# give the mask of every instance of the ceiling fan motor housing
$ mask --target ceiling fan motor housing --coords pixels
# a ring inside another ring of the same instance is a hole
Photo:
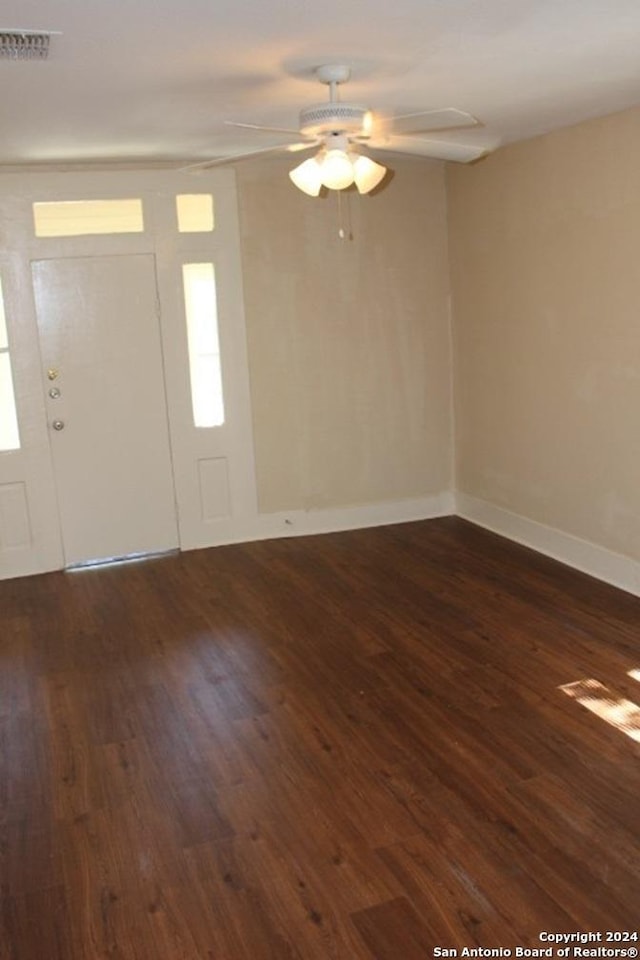
[[[300,112],[300,131],[303,136],[316,137],[332,133],[343,133],[349,136],[367,136],[371,132],[367,128],[371,124],[367,120],[370,115],[369,108],[362,105],[346,102],[331,102],[311,105]]]

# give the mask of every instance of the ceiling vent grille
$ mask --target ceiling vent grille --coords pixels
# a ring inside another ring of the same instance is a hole
[[[0,59],[25,60],[41,60],[48,58],[51,33],[39,31],[4,30],[0,29]]]

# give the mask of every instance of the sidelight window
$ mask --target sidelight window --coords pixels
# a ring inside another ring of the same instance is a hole
[[[221,426],[225,419],[219,339],[215,272],[213,263],[191,263],[182,265],[189,357],[192,406],[195,427],[208,427]]]
[[[20,442],[9,350],[8,336],[1,281],[0,282],[0,451],[16,450],[20,448]]]

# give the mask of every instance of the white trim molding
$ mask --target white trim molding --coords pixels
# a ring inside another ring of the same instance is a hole
[[[519,543],[634,595],[640,596],[640,563],[632,558],[616,553],[593,543],[511,512],[488,502],[457,491],[455,496],[456,512],[458,516]]]
[[[304,536],[367,528],[448,516],[455,512],[455,502],[453,492],[446,491],[433,496],[395,501],[385,501],[362,505],[321,509],[295,510],[257,514],[254,518],[249,517],[241,524],[228,525],[224,518],[211,522],[207,542],[193,546],[202,547],[285,537]]]
[[[258,525],[263,528],[263,536],[269,537],[316,534],[381,526],[448,516],[455,512],[455,500],[452,492],[444,492],[435,496],[397,501],[385,501],[351,507],[288,512],[259,515]]]

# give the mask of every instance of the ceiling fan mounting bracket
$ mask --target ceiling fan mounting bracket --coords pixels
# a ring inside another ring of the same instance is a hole
[[[348,81],[351,75],[351,68],[345,65],[333,64],[323,65],[316,68],[316,75],[320,82],[328,85],[344,83]]]

